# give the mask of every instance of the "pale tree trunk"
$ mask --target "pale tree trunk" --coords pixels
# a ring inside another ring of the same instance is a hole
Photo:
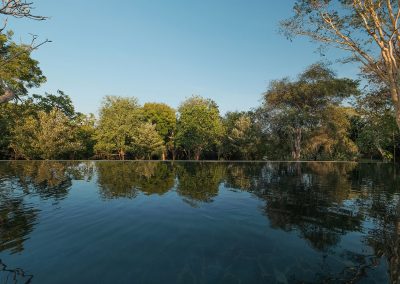
[[[294,132],[294,141],[292,154],[292,158],[297,161],[300,160],[301,156],[301,148],[302,132],[301,128],[296,128]]]
[[[384,151],[380,145],[378,144],[376,144],[375,147],[376,147],[378,151],[381,156],[382,160],[386,160],[385,152]]]
[[[125,152],[122,150],[119,151],[119,156],[120,160],[125,160]]]
[[[164,150],[163,149],[162,156],[162,160],[165,161],[166,159],[166,154]]]
[[[395,105],[395,111],[397,127],[399,128],[400,131],[400,105],[398,102],[396,107]]]
[[[200,160],[201,150],[202,149],[196,149],[194,155],[194,157],[196,161]]]
[[[396,86],[396,87],[391,88],[391,95],[395,110],[395,116],[397,125],[400,130],[400,99],[399,101],[400,93],[400,86]]]

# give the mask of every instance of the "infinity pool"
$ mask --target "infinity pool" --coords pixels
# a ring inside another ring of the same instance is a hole
[[[122,162],[117,161],[81,162],[25,161],[21,162],[0,162],[0,283],[245,283],[396,283],[400,282],[400,169],[390,164],[362,163],[267,163]]]

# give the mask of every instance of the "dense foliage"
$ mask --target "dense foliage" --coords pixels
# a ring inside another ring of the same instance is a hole
[[[357,82],[349,79],[340,79],[328,68],[320,64],[315,64],[306,69],[299,77],[297,81],[291,81],[287,79],[273,81],[264,96],[264,102],[262,109],[267,118],[268,127],[270,131],[270,136],[275,136],[274,140],[277,145],[287,144],[291,154],[290,158],[297,161],[303,158],[316,159],[351,159],[357,152],[355,145],[347,136],[347,131],[350,126],[349,117],[341,104],[344,99],[358,95]],[[286,149],[284,153],[280,153],[284,157],[288,154]]]
[[[338,77],[326,65],[314,64],[309,67],[294,80],[286,78],[273,81],[262,96],[263,100],[259,107],[249,112],[229,112],[222,116],[215,101],[197,96],[192,96],[182,102],[177,111],[163,103],[147,103],[141,106],[136,98],[128,98],[108,96],[104,100],[97,119],[92,114],[87,116],[77,112],[69,96],[60,91],[56,94],[34,95],[24,100],[0,105],[0,154],[2,159],[196,159],[251,160],[351,160],[366,158],[393,160],[399,147],[400,134],[396,124],[394,108],[390,101],[390,95],[384,86],[377,85],[368,91],[360,91],[358,81]]]
[[[19,98],[27,95],[29,88],[38,86],[46,81],[46,77],[43,75],[38,62],[31,57],[31,47],[25,44],[17,44],[12,40],[13,32],[9,32],[5,34],[0,33],[0,103],[7,100],[12,97]]]

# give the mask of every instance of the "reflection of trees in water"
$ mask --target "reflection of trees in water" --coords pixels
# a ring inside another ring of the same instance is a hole
[[[138,188],[144,193],[148,195],[155,194],[162,195],[167,192],[174,187],[175,183],[175,171],[173,166],[169,163],[156,163],[156,167],[152,173],[152,175],[148,175],[142,176],[139,180],[139,184]]]
[[[23,251],[23,243],[29,236],[33,229],[40,210],[24,198],[31,194],[37,194],[40,198],[59,200],[67,195],[73,179],[79,179],[90,178],[93,171],[93,167],[92,163],[56,162],[37,161],[33,162],[12,162],[0,163],[0,252],[4,250],[9,250],[14,253]]]
[[[90,180],[93,174],[93,164],[89,162],[84,163],[80,162],[66,162],[44,161],[30,161],[26,162],[10,162],[6,164],[9,169],[8,175],[11,177],[10,180],[14,187],[21,189],[26,193],[36,193],[41,197],[46,199],[50,198],[59,199],[65,198],[72,184],[72,180]]]
[[[218,194],[220,184],[224,178],[225,170],[224,164],[216,163],[186,163],[182,164],[177,164],[176,169],[178,181],[177,188],[177,193],[183,197],[185,201],[193,206],[197,206],[195,202],[211,202]]]
[[[33,279],[33,275],[29,275],[24,272],[21,268],[9,269],[0,259],[0,283],[5,284],[10,283],[24,283],[26,284],[31,283],[32,279]]]
[[[288,231],[297,230],[303,238],[309,241],[312,246],[319,250],[325,250],[339,242],[341,236],[347,232],[360,230],[362,217],[357,211],[342,204],[350,195],[351,187],[347,177],[348,173],[354,168],[356,164],[308,163],[268,163],[261,166],[250,166],[238,164],[230,166],[227,182],[230,186],[241,185],[246,181],[247,189],[266,201],[265,211],[270,221],[272,227]],[[255,173],[257,167],[260,174]],[[235,169],[236,166],[243,169]],[[250,173],[251,177],[245,177]],[[244,175],[237,175],[244,172]]]
[[[24,250],[23,244],[24,242],[32,231],[38,215],[38,210],[29,206],[25,205],[22,198],[5,198],[4,195],[0,197],[1,201],[0,212],[0,251],[9,250],[13,253],[20,252]]]
[[[378,264],[382,255],[387,258],[389,266],[389,273],[393,283],[400,283],[400,178],[395,166],[387,164],[364,164],[360,165],[345,163],[299,163],[291,164],[281,163],[277,164],[269,163],[262,166],[241,164],[233,164],[228,167],[226,180],[228,186],[245,189],[255,194],[266,201],[265,212],[268,217],[272,227],[281,229],[285,231],[298,231],[301,237],[309,241],[314,248],[321,251],[326,251],[337,244],[343,235],[349,232],[360,231],[363,222],[367,220],[374,223],[374,227],[367,232],[366,241],[375,250],[375,254],[371,256],[348,251],[341,255],[342,261],[349,261],[355,265],[346,269],[339,275],[325,275],[320,281],[356,281],[364,277],[367,271]]]
[[[122,161],[120,162],[97,162],[96,165],[98,176],[98,182],[100,189],[100,194],[105,198],[117,198],[121,197],[128,198],[135,198],[140,190],[146,194],[158,194],[162,195],[174,186],[174,177],[172,165],[166,163],[144,162],[138,162]]]
[[[33,193],[42,198],[59,200],[67,196],[73,180],[91,179],[95,167],[100,193],[104,198],[134,198],[139,192],[162,195],[176,185],[176,193],[193,206],[212,201],[219,194],[219,187],[222,182],[228,187],[250,192],[265,201],[264,212],[273,228],[297,233],[315,249],[327,255],[339,243],[343,235],[349,232],[361,231],[363,222],[372,222],[371,229],[366,233],[365,242],[374,249],[374,255],[370,256],[350,251],[346,251],[336,256],[344,262],[355,263],[353,267],[347,268],[339,275],[321,275],[320,281],[355,281],[365,276],[368,270],[379,262],[382,255],[388,260],[389,272],[393,283],[400,282],[400,185],[399,168],[386,164],[314,163],[194,163],[114,162],[103,162],[89,163],[40,161],[42,162],[14,162],[0,163],[0,251],[9,250],[13,253],[23,251],[23,244],[33,230],[39,211],[26,202],[24,194]]]
[[[186,201],[194,205],[195,201],[206,202],[210,202],[218,193],[218,189],[224,174],[224,165],[216,163],[176,163],[176,164],[165,162],[133,162],[129,161],[113,162],[96,162],[100,194],[106,198],[135,198],[140,191],[147,195],[156,194],[162,195],[167,192],[175,186],[175,178],[179,180],[177,187],[177,193],[185,198]]]
[[[227,163],[226,166],[225,184],[227,187],[250,191],[254,188],[259,188],[259,182],[265,179],[265,177],[261,177],[262,170],[265,166],[265,163],[255,163]]]
[[[373,224],[366,237],[366,241],[374,250],[377,257],[386,257],[388,262],[390,279],[392,283],[400,283],[400,183],[399,168],[393,165],[387,164],[367,164],[362,166],[357,173],[353,175],[352,180],[354,186],[360,189],[360,196],[364,197],[358,201]]]
[[[375,198],[372,203],[369,214],[373,219],[374,227],[369,232],[366,240],[369,245],[374,248],[375,254],[379,257],[386,256],[389,267],[389,273],[393,283],[400,283],[400,195],[387,197]]]

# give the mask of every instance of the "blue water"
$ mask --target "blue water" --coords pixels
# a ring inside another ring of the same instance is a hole
[[[388,164],[327,163],[258,163],[122,162],[42,162],[25,161],[21,162],[0,162],[0,283],[322,283],[398,283],[400,275],[400,179],[398,167]]]

